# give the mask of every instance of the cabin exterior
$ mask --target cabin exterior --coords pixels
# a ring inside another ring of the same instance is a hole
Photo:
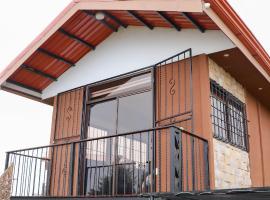
[[[98,198],[147,199],[160,198],[177,199],[192,195],[193,199],[229,198],[236,199],[256,197],[269,194],[270,178],[270,163],[267,156],[270,151],[270,77],[270,57],[231,7],[227,1],[209,0],[183,0],[159,1],[145,0],[125,1],[75,0],[0,74],[1,89],[53,106],[51,138],[47,146],[35,147],[7,152],[6,169],[11,166],[13,170],[11,195],[12,199],[29,198]]]

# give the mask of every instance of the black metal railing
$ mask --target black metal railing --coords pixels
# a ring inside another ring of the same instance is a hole
[[[14,167],[12,190],[12,196],[109,196],[135,196],[143,194],[166,193],[175,193],[183,191],[204,191],[209,189],[208,152],[208,143],[206,140],[174,126],[169,126],[137,131],[115,135],[106,135],[102,137],[69,142],[64,143],[7,152],[6,167],[13,165]]]

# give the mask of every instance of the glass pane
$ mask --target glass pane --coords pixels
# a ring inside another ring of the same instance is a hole
[[[147,92],[146,92],[121,98],[119,99],[118,122],[117,133],[122,133],[134,131],[139,130],[147,129],[152,127],[152,98],[151,91]]]
[[[88,138],[100,137],[109,135],[114,134],[115,134],[116,128],[117,105],[117,100],[110,100],[112,101],[108,101],[92,105],[91,107],[90,114],[90,123],[88,127]]]
[[[117,194],[126,194],[148,192],[150,191],[150,187],[151,161],[150,163],[151,155],[151,151],[152,131],[148,131],[146,132],[142,132],[125,136],[118,137],[117,142],[117,161],[116,170]]]
[[[86,151],[87,173],[87,178],[86,193],[89,195],[107,195],[112,194],[112,177],[114,158],[114,154],[115,138],[105,138],[107,139],[102,139],[90,141],[86,143]],[[110,101],[103,102],[91,106],[90,115],[90,120],[88,128],[88,132],[87,137],[92,138],[101,137],[111,135],[116,133],[117,100],[112,100]]]

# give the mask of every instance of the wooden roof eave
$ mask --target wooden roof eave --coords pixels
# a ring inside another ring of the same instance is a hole
[[[182,0],[140,0],[128,1],[94,0],[73,0],[46,28],[43,32],[39,35],[9,64],[0,74],[0,85],[2,85],[35,51],[54,33],[78,10],[132,10],[167,11],[192,12],[202,12],[202,0],[188,0],[190,1]]]
[[[249,60],[254,66],[266,79],[270,84],[270,58],[268,54],[265,50],[260,43],[241,19],[233,9],[227,1],[211,0],[203,0],[206,2],[210,3],[210,8],[204,8],[204,12],[210,17],[223,32],[242,52]],[[233,31],[232,28],[236,29],[236,31]]]

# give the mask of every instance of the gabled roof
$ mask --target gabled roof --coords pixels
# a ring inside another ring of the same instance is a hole
[[[125,28],[128,26],[144,26],[150,29],[157,27],[173,28],[176,32],[182,29],[197,29],[202,32],[209,30],[223,30],[224,24],[244,46],[253,58],[262,68],[261,72],[269,77],[270,73],[270,58],[263,48],[243,22],[233,10],[226,0],[208,0],[204,1],[212,4],[210,8],[205,8],[203,1],[199,0],[133,0],[127,1],[113,0],[75,0],[67,6],[51,24],[16,58],[8,65],[0,75],[0,84],[4,90],[11,86],[17,86],[12,88],[13,92],[17,91],[30,94],[26,91],[31,91],[33,96],[38,97],[40,93],[67,70],[72,67],[86,54],[98,48],[98,45],[121,27]],[[97,20],[95,16],[96,12],[102,12],[105,16],[104,20]],[[21,88],[25,89],[26,92],[22,92]],[[222,20],[223,25],[217,21]]]

